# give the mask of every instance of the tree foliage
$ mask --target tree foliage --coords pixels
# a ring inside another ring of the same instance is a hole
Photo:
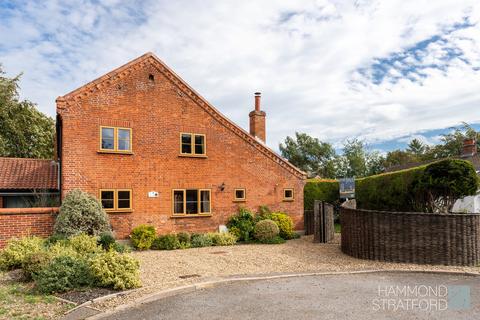
[[[6,77],[0,65],[0,156],[5,157],[39,158],[48,159],[53,158],[54,146],[54,139],[55,129],[54,120],[37,110],[36,105],[28,100],[20,100],[18,91],[20,75],[13,78]]]
[[[335,175],[333,162],[335,155],[335,151],[330,143],[321,142],[318,138],[314,138],[304,133],[300,133],[296,132],[294,138],[288,136],[285,140],[285,144],[281,143],[279,147],[283,157],[287,159],[294,165],[307,173],[311,177],[319,176],[331,178]]]
[[[337,178],[352,177],[363,177],[383,172],[384,168],[383,164],[384,160],[380,153],[376,151],[369,151],[367,144],[363,141],[355,138],[353,139],[346,140],[343,147],[343,154],[336,157],[335,168]]]
[[[457,200],[466,196],[476,195],[479,185],[479,180],[475,170],[471,163],[463,160],[443,160],[431,164],[427,166],[420,180],[415,188],[417,194],[421,193],[424,198],[422,202],[424,207],[422,211],[440,213],[451,212],[454,204]]]

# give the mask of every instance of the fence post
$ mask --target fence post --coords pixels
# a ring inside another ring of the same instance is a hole
[[[321,216],[323,209],[323,202],[319,200],[314,200],[314,213],[313,220],[314,231],[313,229],[314,238],[313,242],[316,243],[320,243],[321,241]]]

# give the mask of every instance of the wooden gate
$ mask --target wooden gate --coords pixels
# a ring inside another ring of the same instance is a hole
[[[334,206],[328,203],[321,201],[315,200],[314,202],[313,225],[314,243],[326,243],[334,239]]]

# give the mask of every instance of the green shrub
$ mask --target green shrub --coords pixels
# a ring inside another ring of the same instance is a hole
[[[150,249],[151,246],[156,237],[156,232],[154,227],[149,225],[139,225],[132,230],[131,237],[132,245],[133,245],[135,249],[141,250],[145,250]]]
[[[276,223],[273,221],[269,219],[258,221],[254,229],[254,234],[255,238],[261,242],[266,242],[270,241],[279,235],[279,229]]]
[[[131,251],[130,247],[124,244],[118,242],[115,242],[111,245],[111,249],[119,253],[127,253]]]
[[[33,279],[33,276],[37,274],[45,267],[47,266],[52,259],[52,255],[45,251],[40,251],[29,254],[25,259],[22,264],[22,270],[24,275],[27,280]]]
[[[438,213],[444,213],[451,212],[454,204],[457,200],[467,196],[471,196],[476,194],[479,187],[479,180],[473,165],[469,162],[462,160],[443,160],[431,164],[426,167],[420,180],[415,187],[416,194],[420,193],[423,197],[423,211]]]
[[[237,237],[241,241],[248,241],[251,237],[252,232],[254,227],[255,221],[254,215],[248,210],[244,208],[240,208],[239,212],[231,217],[230,218],[227,224],[229,231]]]
[[[82,259],[69,256],[59,256],[54,258],[43,268],[39,271],[33,274],[33,278],[35,281],[37,289],[41,292],[46,293],[64,292],[72,289],[90,285],[92,284],[92,275],[86,261]]]
[[[192,234],[191,237],[191,246],[195,248],[196,247],[206,247],[214,245],[212,239],[207,235],[209,234]]]
[[[13,239],[9,240],[5,248],[0,251],[0,269],[5,270],[10,270],[20,268],[28,256],[34,253],[42,251],[44,247],[44,240],[38,237],[25,237],[20,239]]]
[[[110,231],[110,224],[107,215],[102,207],[101,203],[94,197],[78,189],[75,189],[68,193],[62,203],[59,214],[56,219],[54,227],[54,233],[68,237],[82,233],[85,233],[89,235],[98,235],[103,232]]]
[[[264,244],[282,244],[286,242],[287,241],[279,236],[277,236],[269,240],[261,242]]]
[[[237,240],[236,236],[228,232],[224,232],[220,233],[216,232],[210,232],[212,233],[208,233],[208,235],[212,241],[213,246],[228,246],[233,245],[235,244]]]
[[[69,238],[67,246],[69,246],[78,253],[83,255],[88,254],[94,254],[102,251],[102,247],[98,245],[98,237],[91,236],[84,234],[79,234]]]
[[[135,259],[127,255],[118,253],[114,251],[109,251],[109,252],[98,254],[89,262],[95,285],[102,287],[108,287],[117,290],[123,290],[138,287],[140,286],[140,281],[139,262]]]
[[[262,205],[260,205],[257,214],[257,219],[260,219],[257,222],[260,220],[263,220],[263,217],[271,213],[272,212],[268,206]]]
[[[162,235],[157,237],[152,244],[151,248],[157,250],[174,250],[180,248],[181,245],[180,242],[175,234],[168,234],[166,235]]]
[[[240,229],[234,226],[228,228],[228,232],[236,237],[238,241],[240,238],[241,233]]]
[[[59,240],[61,241],[57,241],[54,245],[49,246],[47,250],[49,254],[53,257],[64,256],[69,256],[79,258],[84,256],[84,254],[75,250],[70,244],[69,240]]]
[[[103,232],[105,233],[101,233],[98,239],[98,243],[103,249],[107,251],[114,247],[116,242],[115,238],[114,237],[111,232]]]
[[[449,159],[410,169],[363,178],[356,181],[356,196],[357,208],[375,210],[394,211],[445,212],[450,211],[455,201],[466,196],[475,194],[478,189],[478,178],[473,167],[468,161]]]
[[[304,210],[313,210],[314,200],[318,200],[325,201],[332,204],[339,202],[339,185],[338,181],[332,180],[313,179],[309,179],[305,185],[304,190]]]
[[[279,212],[275,212],[266,216],[266,218],[271,220],[275,222],[277,225],[279,229],[279,236],[285,240],[292,239],[295,237],[294,227],[292,219],[285,213]]]
[[[191,235],[189,233],[185,232],[181,232],[177,234],[177,237],[179,241],[182,246],[189,245],[190,245],[191,237]]]
[[[45,245],[48,247],[52,245],[53,245],[59,241],[66,240],[67,240],[67,237],[63,235],[58,234],[54,234],[50,236],[45,240]]]

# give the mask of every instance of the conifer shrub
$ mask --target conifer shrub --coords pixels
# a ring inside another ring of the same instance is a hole
[[[83,233],[90,235],[99,235],[100,233],[110,231],[111,229],[108,217],[101,204],[97,199],[89,194],[78,189],[76,189],[69,192],[63,201],[58,215],[55,222],[54,229],[55,234],[68,237]]]

